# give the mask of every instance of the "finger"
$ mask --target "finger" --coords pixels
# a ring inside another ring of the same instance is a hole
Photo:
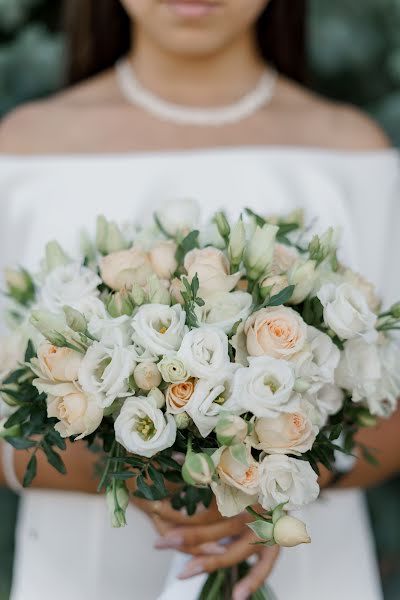
[[[168,534],[168,533],[171,528],[171,524],[161,519],[156,515],[151,515],[151,519],[156,530],[160,535],[160,536],[164,536]]]
[[[206,509],[203,505],[199,506],[196,512],[193,516],[188,516],[186,511],[176,511],[171,505],[169,499],[152,502],[136,498],[134,502],[136,506],[137,506],[148,514],[157,515],[162,519],[178,525],[200,525],[209,524],[221,520],[222,518],[215,504],[211,505],[209,509]]]
[[[263,547],[259,553],[258,561],[252,566],[250,571],[235,587],[233,593],[232,600],[246,600],[254,593],[263,586],[265,581],[270,574],[274,566],[279,553],[279,546],[273,546],[271,547]]]
[[[183,526],[170,529],[165,536],[156,541],[156,548],[163,549],[169,548],[180,549],[183,547],[193,547],[201,545],[205,543],[214,542],[229,537],[238,535],[242,532],[245,525],[246,517],[241,515],[236,517],[222,520],[209,525],[195,526]]]
[[[188,562],[183,572],[177,577],[180,579],[186,579],[205,572],[210,573],[217,570],[233,566],[245,560],[259,551],[252,543],[256,540],[256,536],[250,530],[242,535],[240,539],[226,546],[226,551],[222,556],[202,557],[197,557]]]

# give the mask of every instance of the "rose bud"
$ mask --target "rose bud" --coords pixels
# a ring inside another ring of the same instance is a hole
[[[295,289],[289,303],[292,304],[299,304],[305,300],[309,295],[314,287],[316,276],[316,262],[312,260],[304,262],[299,262],[293,266],[288,275],[288,279],[289,285],[294,285]]]
[[[246,243],[246,235],[244,225],[242,219],[239,219],[238,221],[231,231],[229,241],[228,252],[231,264],[234,270],[238,268],[242,260],[245,247]]]
[[[158,409],[162,409],[165,405],[166,403],[166,399],[162,391],[157,387],[153,387],[150,391],[148,395],[148,397],[150,397],[154,399],[157,407]]]
[[[66,265],[71,261],[64,252],[60,245],[56,241],[52,241],[47,244],[45,254],[45,263],[48,273],[57,267]]]
[[[5,279],[10,296],[20,303],[26,304],[33,300],[35,296],[35,287],[32,279],[28,272],[23,269],[17,270],[5,269]]]
[[[230,226],[225,215],[221,210],[220,212],[216,213],[215,218],[214,216],[214,221],[217,226],[220,236],[224,239],[228,238],[230,234]]]
[[[189,416],[186,412],[175,414],[174,417],[176,423],[177,429],[182,430],[187,429],[191,422],[191,418]]]
[[[85,333],[87,330],[87,323],[86,319],[82,313],[77,310],[73,308],[68,306],[64,306],[63,309],[66,319],[67,324],[74,332],[81,333]]]
[[[139,363],[134,370],[134,378],[138,388],[143,390],[148,391],[155,387],[159,386],[162,380],[161,375],[156,364],[153,362],[148,361],[148,362]]]
[[[214,464],[210,456],[205,453],[201,453],[197,454],[192,451],[192,445],[189,437],[188,450],[186,455],[185,462],[182,468],[182,476],[186,483],[195,486],[206,486],[211,483],[215,470]]]
[[[262,227],[257,227],[255,232],[247,246],[244,257],[244,263],[247,270],[247,275],[250,280],[257,280],[266,271],[267,267],[271,264],[273,259],[276,235],[278,231],[278,227],[267,224]]]
[[[129,293],[126,289],[122,289],[121,291],[111,295],[107,303],[107,311],[113,318],[117,318],[123,315],[131,316],[133,313],[135,307],[132,299]]]
[[[293,547],[302,544],[307,544],[311,542],[311,538],[308,534],[305,524],[298,519],[288,515],[284,515],[275,523],[274,530],[274,538],[277,545],[284,547]]]
[[[127,244],[118,226],[114,222],[110,222],[103,216],[99,216],[97,220],[96,235],[96,245],[99,252],[104,255],[123,250],[127,248]]]
[[[248,433],[248,425],[241,417],[234,415],[226,415],[219,419],[215,430],[219,444],[223,446],[229,446],[239,444],[244,441]]]
[[[171,303],[171,296],[167,288],[161,280],[155,275],[151,275],[148,279],[148,290],[149,302],[152,304],[164,304],[169,306]]]
[[[106,499],[110,514],[112,527],[117,528],[124,527],[126,524],[125,512],[129,504],[129,493],[124,482],[119,481],[115,481],[112,485],[108,486],[106,493]]]
[[[289,285],[288,280],[286,275],[273,275],[275,276],[270,276],[262,280],[260,287],[260,294],[262,299],[265,300],[269,296],[275,295],[279,293]]]

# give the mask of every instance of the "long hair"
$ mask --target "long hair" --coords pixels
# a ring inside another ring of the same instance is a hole
[[[131,43],[131,23],[119,0],[66,0],[66,25],[68,41],[67,83],[76,83],[113,66],[116,60],[129,51]],[[260,51],[265,60],[273,64],[283,75],[300,82],[304,82],[306,74],[306,8],[307,0],[271,0],[256,24],[256,36]]]

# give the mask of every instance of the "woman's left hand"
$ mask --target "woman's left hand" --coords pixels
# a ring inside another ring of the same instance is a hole
[[[258,560],[252,567],[247,576],[240,581],[235,588],[232,600],[243,600],[247,598],[262,585],[272,570],[279,552],[278,547],[267,547],[253,544],[257,541],[256,536],[246,525],[253,518],[246,513],[230,518],[222,518],[214,502],[208,510],[201,510],[191,517],[173,509],[168,501],[149,502],[135,499],[135,503],[151,517],[158,531],[161,535],[156,544],[157,549],[173,549],[193,555],[192,559],[187,563],[185,569],[179,576],[182,580],[203,573],[210,573],[219,569],[230,567],[246,560],[251,556],[256,555]]]

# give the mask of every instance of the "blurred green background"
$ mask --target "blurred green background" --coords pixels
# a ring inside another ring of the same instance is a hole
[[[325,95],[359,105],[376,118],[386,130],[395,144],[400,146],[400,0],[310,0],[309,29],[309,49],[313,87]],[[61,0],[0,0],[0,115],[4,114],[19,103],[51,93],[62,85],[62,69],[64,53],[63,36],[59,33]],[[396,480],[367,493],[377,546],[386,600],[399,600],[400,593],[400,481]],[[0,600],[7,600],[12,566],[14,526],[18,501],[8,491],[0,491]]]

